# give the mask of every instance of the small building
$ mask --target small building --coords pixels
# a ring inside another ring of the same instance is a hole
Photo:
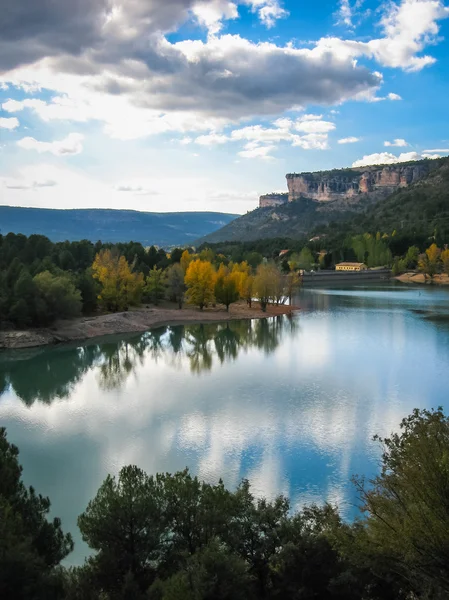
[[[336,271],[362,271],[367,270],[368,267],[363,263],[347,262],[343,262],[336,265]]]

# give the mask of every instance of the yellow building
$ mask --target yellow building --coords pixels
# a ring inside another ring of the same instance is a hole
[[[345,262],[343,262],[336,265],[336,271],[360,271],[367,270],[367,266],[363,263]]]

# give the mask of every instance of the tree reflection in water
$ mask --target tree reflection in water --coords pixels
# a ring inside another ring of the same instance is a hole
[[[56,399],[68,398],[74,387],[93,366],[101,355],[100,346],[96,345],[82,347],[72,347],[68,346],[57,348],[40,350],[21,354],[16,352],[10,355],[10,360],[4,359],[0,364],[0,383],[3,387],[3,393],[10,386],[19,398],[30,406],[36,401],[49,403]],[[2,391],[0,386],[0,396]],[[27,351],[19,351],[23,353]]]
[[[259,320],[247,320],[198,325],[161,327],[140,335],[77,347],[64,346],[2,357],[0,361],[0,396],[10,389],[30,407],[35,401],[49,403],[57,399],[68,398],[76,385],[88,371],[94,370],[100,389],[107,391],[121,389],[132,374],[136,374],[138,365],[143,366],[146,360],[163,361],[170,367],[179,369],[188,367],[192,373],[199,374],[212,370],[216,358],[220,364],[236,360],[241,353],[255,347],[267,354],[274,352],[280,344],[283,332],[292,331],[298,327],[298,321],[293,317],[281,316]]]

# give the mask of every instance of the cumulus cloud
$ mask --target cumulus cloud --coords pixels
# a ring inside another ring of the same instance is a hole
[[[277,148],[273,145],[265,145],[261,146],[256,142],[250,142],[246,144],[244,149],[238,153],[240,157],[247,158],[255,158],[265,160],[273,160],[274,157],[270,153]]]
[[[402,98],[399,94],[393,93],[389,93],[387,96],[388,99],[392,101],[398,101],[402,100]]]
[[[426,159],[438,158],[441,156],[437,153],[432,153],[426,152],[420,153],[412,151],[414,152],[401,153],[399,156],[386,152],[376,153],[364,156],[362,159],[356,161],[351,165],[354,167],[358,167],[372,165],[376,165],[391,164]]]
[[[0,117],[0,129],[6,129],[11,130],[15,129],[20,125],[19,120],[15,117],[8,118],[2,117]]]
[[[394,142],[386,141],[384,142],[384,146],[387,147],[405,147],[409,146],[408,142],[404,139],[398,138],[393,141]]]
[[[449,148],[441,148],[437,149],[428,149],[423,151],[424,153],[433,154],[437,153],[441,154],[445,154],[449,153]]]
[[[253,42],[238,35],[221,35],[222,23],[238,17],[239,7],[248,6],[267,27],[288,14],[279,0],[84,0],[57,3],[55,7],[44,0],[21,0],[4,14],[0,24],[0,67],[5,73],[0,79],[1,86],[18,86],[27,91],[45,89],[54,91],[50,99],[31,99],[6,101],[7,111],[14,112],[27,108],[48,121],[58,119],[81,121],[97,120],[103,123],[107,134],[120,139],[129,139],[173,131],[184,132],[219,131],[223,126],[259,116],[274,115],[310,104],[332,105],[352,99],[375,101],[382,99],[399,100],[399,95],[391,93],[384,98],[375,96],[382,83],[382,76],[360,63],[360,58],[376,59],[381,65],[417,71],[433,61],[432,57],[420,55],[427,46],[438,41],[439,21],[449,16],[449,10],[441,0],[404,0],[384,6],[380,25],[382,34],[376,39],[362,41],[326,38],[302,47],[291,43]],[[210,32],[206,40],[196,39],[171,42],[167,35],[187,22],[199,24]],[[301,133],[321,133],[300,128]]]
[[[18,146],[26,150],[34,150],[40,153],[44,153],[48,152],[56,156],[60,156],[75,155],[81,153],[83,149],[82,141],[84,136],[78,133],[72,133],[62,140],[50,142],[45,142],[39,141],[32,137],[26,137],[17,141]]]
[[[394,68],[400,68],[407,71],[418,71],[435,62],[435,58],[429,55],[419,55],[427,46],[438,43],[439,26],[438,21],[449,17],[449,7],[445,6],[442,0],[403,0],[398,3],[393,2],[387,3],[379,24],[384,36],[368,41],[344,40],[334,37],[322,38],[317,44],[315,51],[320,52],[332,52],[342,57],[366,57],[375,59],[381,65]]]
[[[342,138],[338,140],[338,144],[350,144],[359,142],[361,138],[360,138],[353,136],[349,136],[351,137]]]
[[[311,150],[315,149],[324,150],[328,148],[328,133],[335,129],[335,124],[327,121],[322,121],[322,115],[311,115],[305,114],[295,120],[287,118],[281,118],[274,121],[270,127],[264,127],[260,125],[254,125],[232,130],[228,135],[214,132],[208,135],[200,136],[194,141],[198,144],[208,146],[233,142],[245,142],[244,150],[239,152],[239,156],[246,158],[260,158],[267,159],[272,158],[271,152],[280,142],[286,142],[295,147],[300,147],[306,150]],[[305,135],[298,135],[298,131],[305,133]]]
[[[208,146],[212,145],[223,144],[229,141],[228,136],[212,132],[210,134],[197,137],[195,140],[196,143],[200,145]]]

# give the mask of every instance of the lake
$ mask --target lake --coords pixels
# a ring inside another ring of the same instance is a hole
[[[294,508],[304,503],[329,501],[338,505],[346,519],[357,514],[357,498],[350,480],[353,473],[372,475],[378,471],[379,447],[372,439],[374,434],[390,434],[414,407],[449,407],[449,290],[435,287],[386,284],[378,286],[304,290],[297,301],[303,309],[294,316],[216,324],[160,328],[144,334],[104,338],[89,343],[0,353],[0,425],[7,427],[9,440],[19,446],[25,482],[52,499],[52,514],[61,517],[64,530],[74,533],[75,550],[67,562],[79,565],[88,550],[80,538],[75,522],[108,473],[117,473],[121,466],[135,463],[150,473],[188,468],[209,482],[223,478],[226,485],[234,488],[242,478],[250,479],[255,494],[271,497],[281,492],[290,496]]]

